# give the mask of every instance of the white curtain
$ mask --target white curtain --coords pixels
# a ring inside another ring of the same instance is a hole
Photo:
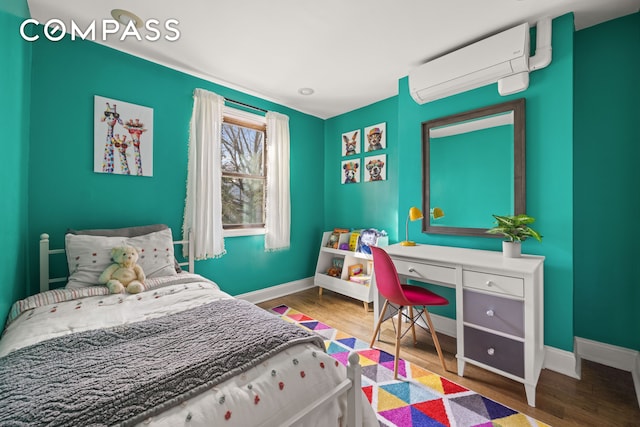
[[[266,112],[267,147],[267,173],[265,235],[265,250],[272,251],[286,249],[290,246],[290,173],[289,165],[290,155],[289,118],[285,115],[273,112]]]
[[[201,89],[194,89],[194,101],[190,129],[188,159],[187,191],[183,225],[183,239],[187,238],[190,229],[194,240],[194,254],[187,254],[197,260],[219,257],[225,254],[222,219],[221,183],[222,179],[221,168],[221,130],[223,119],[224,98],[214,93]],[[187,245],[183,245],[183,252],[186,257],[188,250]]]

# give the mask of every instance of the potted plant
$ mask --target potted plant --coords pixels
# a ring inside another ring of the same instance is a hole
[[[521,242],[531,237],[541,242],[543,236],[528,225],[534,223],[536,219],[525,214],[515,215],[505,216],[493,215],[496,225],[492,228],[486,231],[490,234],[501,234],[506,238],[503,242],[503,256],[511,258],[520,257],[521,253]]]

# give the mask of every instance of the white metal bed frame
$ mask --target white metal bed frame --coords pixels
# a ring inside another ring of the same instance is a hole
[[[347,366],[347,379],[343,380],[338,386],[321,396],[311,404],[303,408],[285,422],[283,426],[290,426],[304,419],[309,413],[334,399],[337,399],[346,392],[347,396],[347,427],[361,427],[363,422],[363,414],[361,384],[361,376],[362,368],[359,363],[359,355],[354,351],[349,354]],[[39,250],[40,278],[40,293],[49,290],[49,285],[55,283],[66,282],[69,277],[50,278],[50,255],[65,254],[65,249],[50,249],[49,234],[43,232],[40,236]],[[193,255],[194,245],[191,231],[189,231],[187,240],[174,241],[173,245],[188,245],[188,253]],[[190,255],[185,262],[178,263],[182,267],[186,267],[188,272],[194,273],[194,260]]]
[[[68,276],[52,278],[50,276],[50,255],[65,254],[65,249],[50,249],[49,234],[45,233],[40,235],[39,250],[39,264],[40,262],[39,278],[40,292],[44,292],[50,289],[49,285],[54,283],[67,282]],[[186,240],[173,241],[174,246],[177,245],[188,245],[188,253],[192,255],[194,248],[192,234],[190,230]],[[191,256],[187,257],[187,261],[179,263],[180,267],[186,267],[186,271],[194,274],[194,260]]]

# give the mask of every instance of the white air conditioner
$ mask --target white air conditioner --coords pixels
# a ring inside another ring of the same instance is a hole
[[[518,26],[492,36],[430,61],[418,67],[409,73],[409,86],[410,94],[417,103],[421,104],[494,83],[506,77],[517,75],[517,79],[511,79],[508,85],[503,85],[511,93],[524,90],[528,87],[529,57],[529,26],[527,22]]]

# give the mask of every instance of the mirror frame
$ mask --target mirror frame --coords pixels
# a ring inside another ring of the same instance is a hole
[[[428,121],[422,123],[423,169],[423,210],[424,214],[422,229],[423,233],[473,236],[496,237],[503,238],[499,235],[487,234],[487,228],[478,228],[443,226],[431,226],[430,203],[430,139],[429,135],[430,129],[501,113],[513,111],[514,117],[514,214],[524,214],[526,210],[525,161],[525,97],[515,100],[476,109]]]

